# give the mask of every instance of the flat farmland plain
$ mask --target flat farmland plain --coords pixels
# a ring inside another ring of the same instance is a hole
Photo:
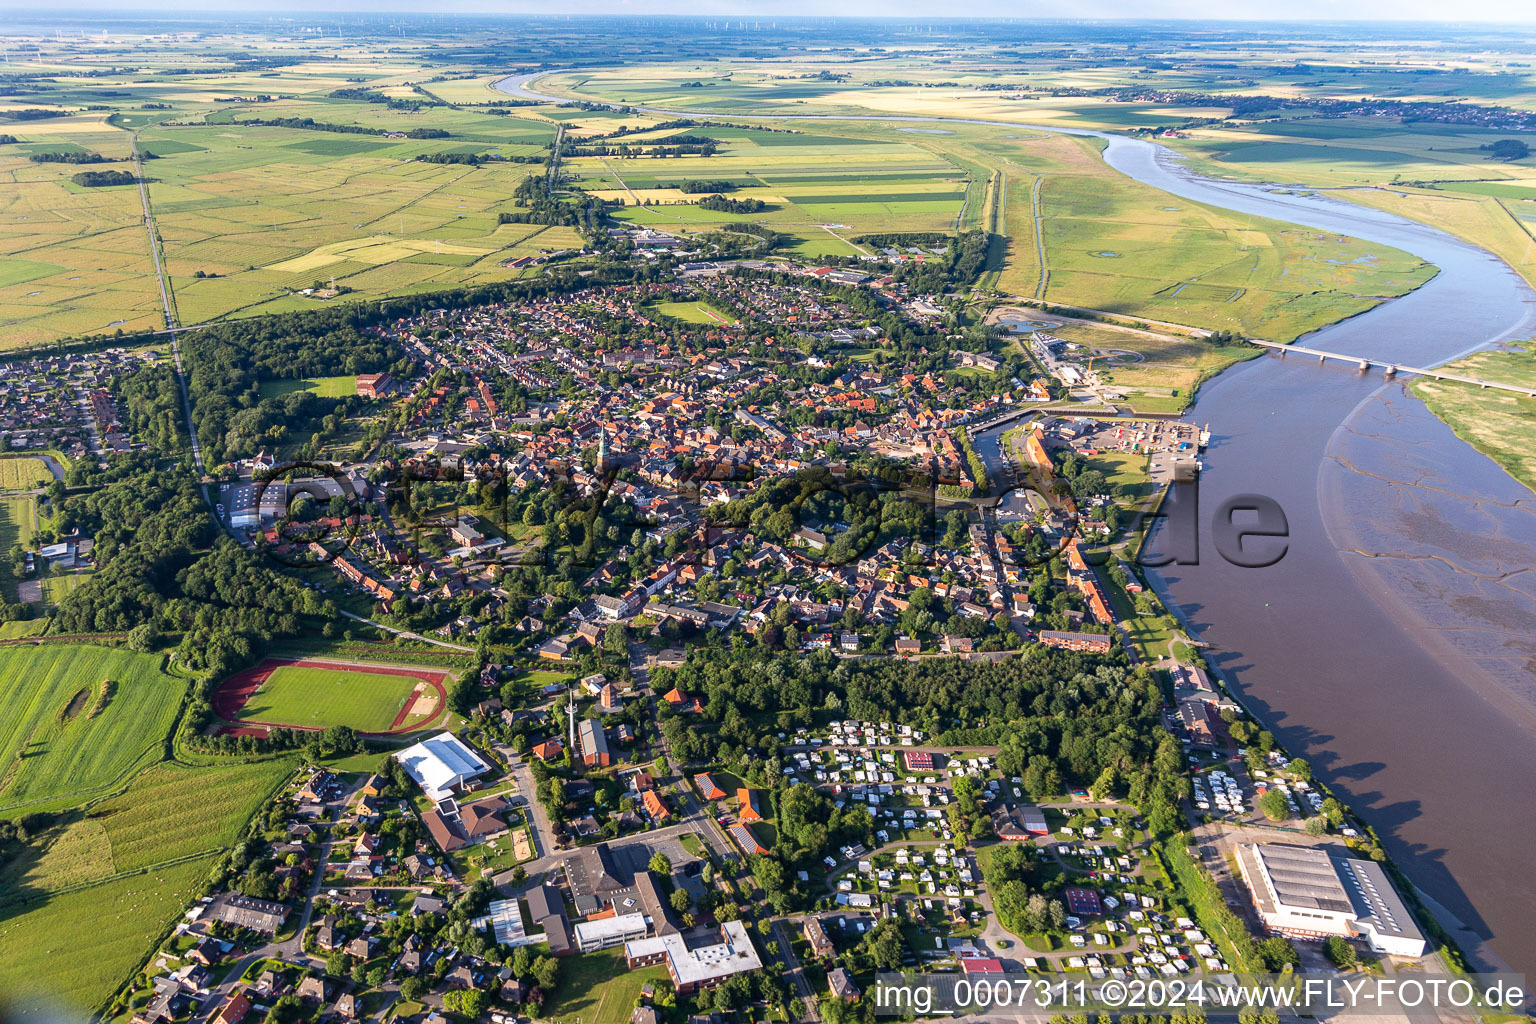
[[[166,763],[145,770],[122,792],[71,814],[0,869],[0,992],[23,998],[7,1010],[25,1017],[44,1009],[32,987],[43,988],[67,1010],[85,1011],[104,1003],[147,950],[148,943],[185,907],[219,852],[231,845],[253,812],[291,770],[291,760],[279,759],[214,767],[195,767]]]
[[[478,165],[418,162],[416,156],[461,148],[512,155],[532,155],[549,134],[532,122],[487,118],[503,129],[502,138],[530,141],[446,145],[453,140],[414,141],[283,128],[228,125],[156,130],[146,142],[171,141],[187,147],[158,159],[150,192],[180,315],[185,322],[298,308],[318,302],[292,295],[320,281],[367,296],[512,278],[519,272],[502,266],[504,260],[542,248],[567,248],[575,241],[569,229],[497,223],[499,212],[515,208],[510,193],[529,172],[529,165],[502,161]]]
[[[681,134],[706,135],[722,144],[712,157],[573,157],[564,163],[583,189],[627,204],[616,216],[631,223],[682,232],[721,230],[743,222],[758,223],[795,238],[790,247],[804,255],[857,255],[859,251],[845,240],[848,235],[881,231],[946,231],[954,228],[974,182],[968,168],[901,136],[880,138],[843,133],[835,127],[773,132],[746,127],[711,126],[631,134],[622,141],[629,144],[664,143],[667,136]],[[759,199],[767,205],[761,212],[739,214],[707,210],[695,204],[702,195],[684,193],[672,187],[689,180],[731,182],[730,199]]]
[[[82,188],[69,179],[81,169],[72,164],[30,162],[30,155],[49,152],[95,152],[111,160],[125,160],[131,155],[128,134],[107,124],[105,114],[91,113],[27,122],[7,128],[20,142],[0,148],[0,340],[0,348],[16,348],[66,335],[162,327],[163,323],[138,191],[134,186]],[[106,166],[131,169],[132,164],[120,163]]]

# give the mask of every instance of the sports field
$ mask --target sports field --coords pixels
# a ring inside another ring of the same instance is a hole
[[[0,815],[16,815],[39,803],[83,799],[111,789],[137,770],[160,759],[187,684],[161,672],[161,657],[83,644],[0,649],[0,693],[5,694],[5,713],[0,716]]]
[[[708,325],[735,324],[736,320],[706,302],[664,302],[648,307],[654,313],[693,324]]]
[[[305,729],[321,729],[344,725],[366,733],[400,733],[424,727],[440,717],[445,708],[444,672],[364,663],[269,659],[226,680],[214,695],[214,710],[221,718],[237,727],[276,726]]]

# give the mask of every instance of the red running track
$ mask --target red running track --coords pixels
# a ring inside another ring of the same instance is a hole
[[[270,728],[286,728],[304,731],[322,731],[322,727],[275,722],[240,720],[240,711],[277,668],[289,666],[364,672],[413,678],[436,690],[439,710],[446,708],[446,672],[356,662],[303,658],[296,659],[266,658],[256,665],[236,673],[220,684],[211,697],[211,707],[215,714],[226,723],[239,723],[221,726],[219,734],[265,736]],[[381,736],[410,731],[403,728],[416,699],[412,698],[403,706],[389,729],[382,732],[360,734]]]

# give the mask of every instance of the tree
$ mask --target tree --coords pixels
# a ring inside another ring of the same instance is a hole
[[[489,1009],[490,997],[486,992],[475,989],[465,989],[461,990],[453,990],[445,994],[443,998],[444,1006],[450,1010],[472,1019],[477,1019]]]
[[[411,975],[402,980],[400,987],[400,995],[403,1000],[410,1001],[416,1001],[423,995],[426,989],[426,982],[420,976]]]
[[[1268,819],[1277,821],[1286,819],[1290,817],[1290,811],[1288,802],[1283,794],[1277,789],[1269,789],[1258,799],[1258,807]]]
[[[1526,142],[1516,139],[1502,139],[1481,148],[1490,150],[1494,158],[1503,161],[1511,161],[1523,159],[1530,154],[1530,148]]]
[[[669,857],[662,852],[656,851],[649,860],[648,867],[654,873],[662,877],[669,877],[672,873],[672,864]]]
[[[1300,956],[1294,945],[1287,939],[1278,935],[1264,938],[1255,942],[1255,948],[1268,970],[1274,972],[1282,971],[1286,966],[1300,965]]]
[[[1321,836],[1326,834],[1328,830],[1328,819],[1323,815],[1315,815],[1307,818],[1304,823],[1304,829],[1308,835],[1315,836]]]
[[[1358,955],[1354,945],[1342,937],[1338,936],[1332,936],[1325,940],[1322,951],[1327,959],[1337,967],[1341,969],[1350,969],[1358,964]]]
[[[559,962],[553,956],[539,956],[532,966],[532,972],[538,986],[545,991],[552,990],[559,978],[560,968]]]
[[[622,658],[627,654],[629,638],[627,624],[616,622],[608,626],[604,635],[604,646],[606,651],[613,656]]]
[[[151,623],[144,622],[130,630],[126,639],[126,645],[130,650],[140,653],[150,653],[160,644],[160,634]]]
[[[1312,771],[1309,764],[1306,760],[1299,758],[1291,760],[1287,766],[1286,770],[1299,780],[1309,782],[1312,780]]]
[[[670,898],[670,904],[673,910],[679,913],[687,912],[691,904],[691,899],[687,890],[679,888],[673,891]]]

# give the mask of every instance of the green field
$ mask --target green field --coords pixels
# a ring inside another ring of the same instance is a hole
[[[383,732],[389,730],[419,681],[409,676],[304,666],[283,666],[276,668],[241,710],[239,720],[318,728],[345,725],[364,732]]]
[[[260,394],[263,398],[279,396],[300,391],[307,391],[326,398],[339,398],[356,394],[356,375],[343,375],[339,376],[293,380],[280,379],[263,381],[259,387]]]
[[[581,1024],[627,1024],[641,990],[647,982],[658,982],[669,979],[666,968],[660,965],[634,970],[625,970],[621,950],[614,949],[561,959],[560,977],[553,993],[543,1008],[541,1017],[555,1024],[574,1024],[579,1017]]]
[[[683,321],[691,324],[710,325],[732,324],[736,322],[734,318],[727,315],[706,302],[664,302],[648,307],[651,312],[663,316]]]
[[[0,989],[8,998],[7,1013],[17,1020],[59,1020],[61,1012],[85,1012],[107,1001],[148,951],[149,944],[186,906],[205,881],[213,858],[209,855],[158,870],[151,875],[135,875],[57,895],[25,908],[0,909]]]
[[[19,544],[26,548],[30,547],[35,533],[35,502],[31,496],[0,500],[0,551],[9,552],[13,546]],[[0,587],[6,600],[12,602],[16,601],[16,578],[13,574],[10,559],[0,560]]]
[[[1536,429],[1536,400],[1499,390],[1483,389],[1455,382],[1420,379],[1411,384],[1411,390],[1424,400],[1433,413],[1448,424],[1462,438],[1495,461],[1526,487],[1536,491],[1536,450],[1530,441]],[[1443,367],[1446,371],[1474,377],[1536,388],[1536,354],[1530,351],[1481,352]]]
[[[54,477],[43,460],[33,457],[0,457],[0,490],[31,490],[51,483]]]
[[[79,800],[98,795],[123,782],[133,771],[159,760],[187,684],[160,671],[162,658],[83,644],[0,650],[0,693],[5,694],[5,713],[0,716],[0,815],[15,816],[44,801]]]
[[[24,995],[40,978],[47,993],[75,1011],[93,1008],[107,999],[147,950],[147,944],[182,910],[205,877],[216,854],[232,844],[250,815],[292,769],[289,759],[203,768],[164,763],[144,771],[122,793],[73,813],[0,869],[0,992]],[[42,1003],[25,1003],[13,1009],[25,1013],[42,1009]]]

